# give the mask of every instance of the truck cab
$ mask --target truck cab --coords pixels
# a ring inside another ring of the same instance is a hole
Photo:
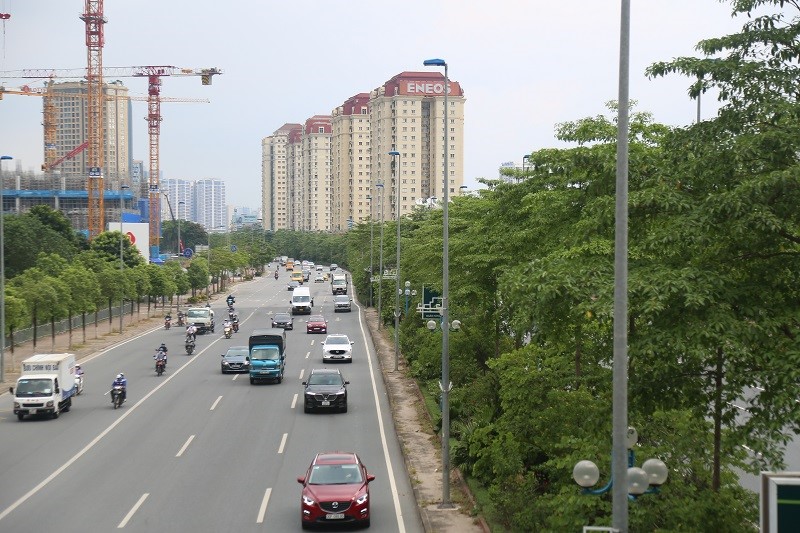
[[[59,354],[38,354],[31,357],[22,362],[22,371],[15,387],[8,388],[13,397],[13,412],[21,422],[26,415],[46,415],[57,419],[61,412],[68,412],[72,404],[72,397],[76,394],[75,378],[75,356],[69,352]]]
[[[187,323],[192,324],[196,327],[199,333],[214,332],[215,325],[214,320],[214,313],[212,309],[208,307],[192,307],[187,310],[186,317]]]
[[[284,375],[285,367],[285,358],[286,336],[285,330],[278,328],[255,329],[249,338],[249,353],[247,360],[250,364],[250,383],[254,384],[259,381],[270,380],[281,383]]]

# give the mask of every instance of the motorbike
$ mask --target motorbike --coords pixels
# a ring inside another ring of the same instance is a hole
[[[169,330],[171,326],[171,318],[165,318],[165,322],[164,326],[166,330]]]
[[[80,395],[83,391],[83,375],[78,373],[75,377],[75,381],[76,395]]]
[[[232,335],[233,330],[232,326],[228,325],[227,325],[223,328],[223,332],[226,339],[230,339]]]
[[[111,396],[112,404],[115,410],[122,405],[124,401],[123,394],[123,389],[121,385],[114,385],[110,392]]]
[[[185,342],[185,348],[187,355],[191,355],[194,350],[195,346],[195,341],[187,336],[187,338]]]
[[[186,316],[181,313],[182,314],[178,314],[177,323],[178,326],[185,326],[186,324],[185,317]]]
[[[161,376],[165,370],[166,362],[162,359],[158,359],[160,360],[156,360],[155,367],[156,372],[158,376]]]
[[[233,331],[234,333],[238,333],[239,329],[239,325],[238,321],[234,321],[232,324]]]
[[[276,269],[274,276],[274,277],[277,281],[279,275],[277,270]]]

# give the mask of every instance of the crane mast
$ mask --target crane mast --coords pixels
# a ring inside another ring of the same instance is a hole
[[[80,19],[84,21],[87,52],[87,112],[88,172],[88,224],[89,238],[92,239],[104,230],[104,204],[102,170],[104,163],[103,126],[103,78],[102,51],[104,43],[104,25],[106,21],[103,12],[103,0],[85,0],[85,10]]]

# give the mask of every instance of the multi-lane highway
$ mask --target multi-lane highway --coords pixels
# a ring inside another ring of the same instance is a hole
[[[19,422],[11,412],[11,396],[0,396],[0,531],[29,532],[110,531],[300,531],[300,486],[296,480],[305,470],[317,451],[356,451],[377,479],[371,484],[371,522],[373,531],[417,532],[423,530],[395,434],[383,384],[370,339],[356,305],[351,313],[333,313],[330,283],[310,283],[315,309],[328,319],[330,333],[345,333],[355,341],[353,363],[339,366],[349,383],[349,412],[303,414],[301,382],[312,368],[323,366],[320,345],[325,336],[306,334],[304,316],[295,317],[295,330],[287,332],[287,374],[282,384],[251,385],[246,374],[221,374],[219,357],[232,345],[246,345],[251,330],[270,326],[269,315],[287,309],[291,292],[286,290],[286,276],[240,284],[234,291],[241,327],[230,341],[220,333],[198,336],[197,351],[190,357],[182,351],[183,330],[159,328],[121,343],[82,362],[85,373],[85,392],[74,401],[72,410],[55,420],[29,419]],[[118,371],[128,376],[128,401],[115,411],[106,392]],[[161,378],[155,375],[152,353],[164,341],[170,349],[167,371]],[[214,308],[219,325],[225,313],[223,300]]]

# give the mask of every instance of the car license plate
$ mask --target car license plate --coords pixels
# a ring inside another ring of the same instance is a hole
[[[330,401],[326,400],[322,400],[324,401],[321,401],[321,405],[324,406],[330,406]]]
[[[326,514],[326,519],[334,520],[335,519],[344,519],[345,515],[344,513],[330,513]]]

